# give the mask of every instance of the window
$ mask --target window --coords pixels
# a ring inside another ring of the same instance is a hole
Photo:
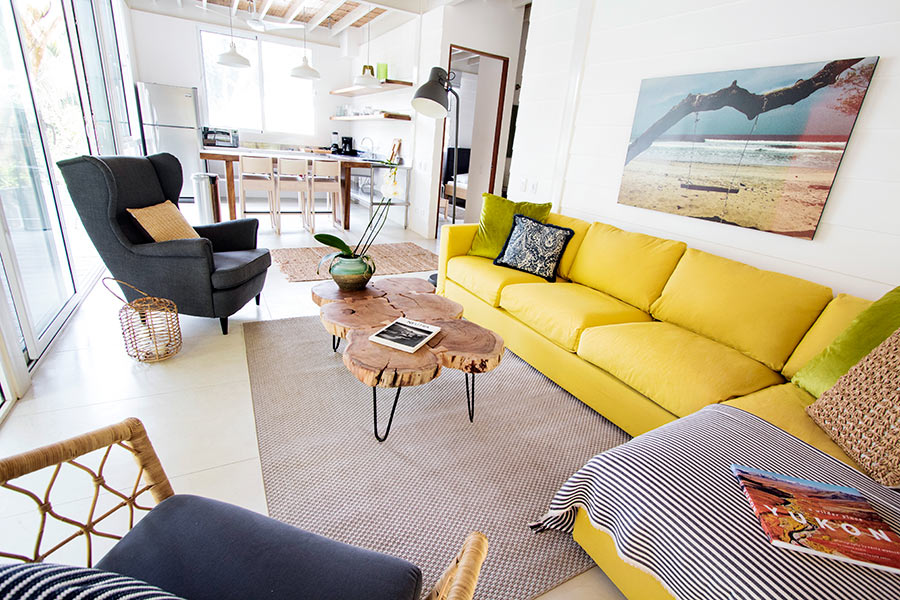
[[[201,30],[201,42],[205,83],[205,95],[210,126],[309,135],[314,135],[314,93],[312,82],[291,77],[290,70],[301,63],[305,51],[302,47],[236,36],[234,42],[238,52],[249,60],[251,68],[236,68],[217,64],[219,54],[228,50],[232,39],[230,35]]]
[[[273,131],[314,135],[314,94],[312,81],[290,77],[290,70],[302,63],[304,48],[269,42],[262,42],[263,72],[264,128]]]

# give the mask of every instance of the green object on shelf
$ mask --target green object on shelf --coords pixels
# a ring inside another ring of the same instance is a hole
[[[382,82],[388,78],[388,67],[387,63],[377,63],[377,79]]]

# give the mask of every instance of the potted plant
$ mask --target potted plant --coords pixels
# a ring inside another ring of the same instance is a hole
[[[352,291],[363,289],[375,272],[376,267],[373,259],[368,254],[369,249],[386,222],[392,197],[397,197],[396,169],[392,169],[385,178],[385,184],[382,188],[384,197],[375,210],[358,243],[353,249],[339,237],[329,234],[315,234],[314,238],[322,244],[335,248],[337,251],[326,255],[321,259],[317,267],[317,275],[326,263],[328,272],[341,290]]]

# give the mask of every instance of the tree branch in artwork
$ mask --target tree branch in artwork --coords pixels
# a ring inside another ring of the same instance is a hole
[[[788,105],[794,104],[808,97],[818,90],[835,83],[841,74],[864,59],[856,58],[831,61],[809,79],[801,79],[790,86],[761,94],[755,94],[739,86],[736,80],[729,86],[709,94],[689,94],[652,125],[629,145],[626,157],[626,164],[650,147],[653,142],[687,115],[698,112],[713,111],[729,106],[744,114],[749,121],[761,114]]]

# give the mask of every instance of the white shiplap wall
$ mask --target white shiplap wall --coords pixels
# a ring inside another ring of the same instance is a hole
[[[835,291],[875,298],[900,283],[900,114],[896,107],[900,98],[900,3],[896,0],[866,0],[850,4],[840,0],[638,0],[623,2],[616,0],[535,0],[532,11],[509,195],[518,200],[556,199],[562,213],[684,241],[694,247],[751,264],[830,285]],[[816,61],[875,54],[881,58],[813,242],[616,204],[639,84],[643,78]],[[589,29],[579,35],[578,23],[568,19],[587,5],[593,10]],[[574,117],[566,121],[565,106],[574,101]]]

